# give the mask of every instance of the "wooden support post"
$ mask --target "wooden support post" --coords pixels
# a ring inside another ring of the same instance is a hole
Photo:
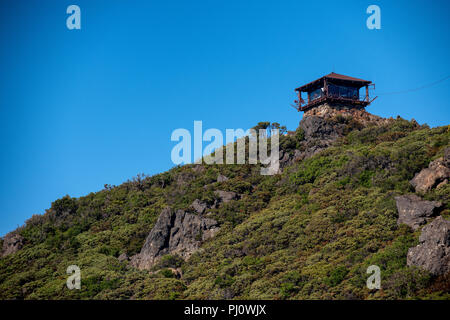
[[[301,91],[297,91],[298,99],[298,109],[299,111],[302,106],[302,102]]]
[[[367,101],[368,103],[369,99],[369,90],[368,85],[365,86],[366,90],[366,97],[365,101]]]
[[[328,85],[326,77],[324,80],[324,91],[325,97],[328,97]]]

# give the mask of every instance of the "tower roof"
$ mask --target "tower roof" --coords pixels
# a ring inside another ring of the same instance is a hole
[[[305,91],[319,84],[323,79],[327,79],[336,80],[343,82],[350,82],[357,87],[361,87],[363,86],[371,83],[371,81],[365,80],[336,73],[332,72],[332,73],[326,75],[307,84],[302,86],[295,89],[295,91]]]

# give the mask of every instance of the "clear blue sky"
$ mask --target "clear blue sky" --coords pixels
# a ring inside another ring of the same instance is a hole
[[[1,144],[0,191],[0,236],[14,229],[33,214],[42,214],[52,201],[67,194],[77,197],[102,189],[104,184],[119,184],[141,172],[153,174],[172,168],[170,152],[175,143],[170,141],[171,132],[177,128],[193,129],[193,120],[202,120],[204,128],[248,128],[260,121],[276,121],[294,130],[302,116],[290,106],[295,97],[294,88],[332,71],[374,81],[377,93],[412,89],[450,75],[449,53],[450,49],[450,1],[271,1],[263,0],[191,1],[1,0],[0,5],[0,122]],[[367,110],[386,117],[397,115],[433,126],[446,125],[450,122],[449,79],[432,87],[405,94],[380,96]],[[367,30],[365,10],[372,3],[381,7],[382,30]],[[66,9],[72,3],[81,7],[82,30],[66,29]]]

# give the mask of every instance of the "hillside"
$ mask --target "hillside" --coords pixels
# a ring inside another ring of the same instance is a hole
[[[0,260],[0,299],[407,299],[412,298],[435,299],[450,299],[450,274],[438,274],[407,264],[408,249],[418,245],[423,225],[432,221],[425,217],[418,228],[396,223],[399,217],[396,201],[397,196],[416,194],[429,203],[440,203],[439,216],[450,219],[450,183],[444,183],[417,192],[410,181],[433,161],[442,157],[450,142],[450,126],[432,128],[402,119],[361,118],[354,115],[335,115],[328,118],[313,116],[304,118],[296,131],[280,137],[281,174],[271,176],[260,175],[260,165],[185,165],[151,177],[140,175],[119,186],[105,185],[105,189],[79,198],[66,197],[56,200],[44,214],[31,217],[25,225],[2,239],[3,256]],[[81,290],[68,290],[66,286],[68,265],[79,265],[82,275]],[[381,290],[366,289],[366,268],[377,264],[381,269]]]

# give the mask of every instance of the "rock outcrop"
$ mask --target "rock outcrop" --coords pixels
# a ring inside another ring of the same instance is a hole
[[[175,211],[170,208],[166,208],[161,213],[155,225],[149,234],[140,253],[131,258],[131,265],[140,269],[150,269],[164,254],[175,254],[187,260],[194,252],[198,250],[202,242],[214,236],[219,229],[217,222],[215,220],[188,213],[182,210]]]
[[[22,236],[16,233],[12,232],[6,234],[3,240],[3,244],[1,254],[2,257],[12,254],[20,250],[23,246],[23,240],[24,240]]]
[[[334,125],[330,122],[325,120],[325,118],[317,116],[304,116],[299,125],[299,126],[304,132],[305,140],[319,139],[324,140],[334,140],[341,135],[339,132],[338,126]]]
[[[368,112],[363,108],[358,108],[346,105],[332,105],[325,103],[304,112],[304,117],[308,117],[312,116],[324,118],[333,118],[338,116],[351,117],[355,120],[365,125],[372,123],[377,123],[381,124],[385,123],[390,120],[372,114]]]
[[[299,126],[304,133],[304,139],[299,146],[300,150],[296,149],[290,152],[286,152],[282,149],[279,151],[280,167],[283,168],[293,163],[294,162],[303,160],[312,156],[331,145],[338,138],[343,135],[343,125],[332,123],[323,117],[315,116],[304,116],[300,122]],[[295,134],[295,132],[291,132],[291,134]]]
[[[419,245],[408,250],[407,259],[407,266],[416,266],[426,270],[435,275],[441,275],[450,272],[450,221],[447,221],[440,216],[434,220],[434,221],[423,227],[421,235],[419,239],[420,243]]]
[[[369,113],[363,109],[359,109],[354,107],[324,104],[306,111],[298,127],[304,132],[304,139],[300,144],[300,148],[288,153],[280,149],[280,167],[283,168],[295,162],[311,157],[317,153],[328,147],[339,138],[345,135],[346,130],[348,130],[346,121],[338,121],[339,117],[351,118],[354,124],[358,122],[361,128],[369,124],[381,125],[386,123],[391,120],[380,117]],[[290,132],[291,136],[296,132]]]
[[[444,150],[444,157],[439,158],[429,163],[429,167],[422,170],[418,173],[415,176],[410,182],[417,192],[425,192],[429,191],[433,188],[438,186],[440,187],[448,182],[449,177],[450,179],[450,146]]]
[[[408,195],[399,196],[395,197],[398,214],[399,216],[397,221],[398,225],[403,223],[407,225],[416,230],[422,225],[429,221],[432,217],[437,215],[439,209],[442,205],[442,202],[433,201],[429,201],[423,200],[416,195],[412,194]]]
[[[225,203],[229,202],[233,200],[238,200],[239,198],[239,194],[236,193],[231,191],[216,190],[214,193],[219,199],[219,202],[223,202]]]
[[[216,190],[215,189],[214,193],[217,198],[216,199],[213,204],[209,204],[205,202],[198,199],[195,199],[191,205],[190,204],[190,209],[201,215],[205,213],[208,209],[214,209],[219,207],[221,203],[227,203],[233,200],[239,200],[240,196],[238,193],[230,191]]]
[[[220,174],[219,174],[217,178],[217,182],[224,182],[230,179],[224,175]]]
[[[198,199],[195,199],[191,205],[190,207],[199,214],[201,214],[205,213],[206,209],[208,209],[208,204]]]

